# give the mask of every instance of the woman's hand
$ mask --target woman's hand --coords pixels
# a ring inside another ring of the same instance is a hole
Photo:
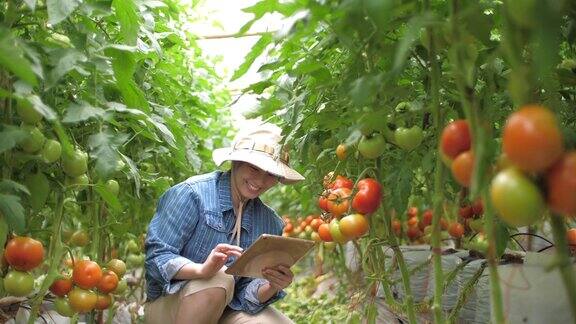
[[[293,279],[293,274],[289,267],[285,265],[281,264],[275,267],[264,268],[262,271],[263,276],[267,279],[271,287],[277,291],[284,289],[292,283]]]
[[[200,271],[200,275],[204,278],[209,278],[213,276],[223,267],[230,256],[234,256],[239,257],[243,250],[241,247],[236,246],[222,243],[217,245],[211,252],[207,259],[202,265]]]

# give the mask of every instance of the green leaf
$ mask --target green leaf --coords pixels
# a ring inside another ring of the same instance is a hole
[[[37,84],[37,79],[32,66],[28,60],[24,56],[24,52],[19,39],[15,38],[8,29],[0,28],[0,65],[24,81],[31,85],[36,86]]]
[[[114,102],[108,102],[107,105],[108,106],[108,110],[106,111],[112,111],[121,113],[125,113],[133,115],[137,117],[142,117],[138,119],[146,118],[147,116],[145,113],[139,110],[135,109],[128,108],[124,105],[120,103]]]
[[[131,45],[136,45],[138,37],[139,25],[139,14],[133,0],[113,0],[112,5],[116,12],[116,16],[117,16],[120,23],[120,28],[122,37],[125,43]]]
[[[1,181],[0,182],[0,192],[21,192],[30,195],[30,193],[27,187],[17,182],[11,180],[7,180],[5,179]]]
[[[395,54],[394,60],[393,69],[396,73],[400,72],[408,56],[410,49],[414,43],[417,39],[422,29],[430,25],[435,22],[435,16],[430,12],[425,12],[425,13],[418,15],[413,16],[408,22],[404,34],[400,36],[400,40]]]
[[[29,198],[31,207],[34,211],[38,211],[42,209],[46,203],[50,192],[50,185],[48,180],[42,172],[37,172],[39,173],[29,175],[25,178],[24,183],[31,193]]]
[[[116,85],[120,91],[125,102],[128,107],[140,108],[146,112],[148,112],[149,108],[148,102],[143,92],[134,81],[133,76],[136,65],[134,54],[115,48],[108,48],[106,51],[107,55],[113,59],[112,64],[116,81]]]
[[[272,42],[273,38],[271,33],[265,33],[254,45],[249,53],[245,57],[244,62],[240,66],[234,73],[230,81],[232,81],[237,79],[246,73],[251,66],[257,57],[258,57],[262,54],[268,45]]]
[[[244,88],[244,92],[248,92],[251,91],[256,94],[262,94],[264,90],[274,85],[274,83],[268,80],[264,80],[256,83],[251,84],[250,86],[245,89]]]
[[[152,117],[148,119],[160,132],[165,141],[172,147],[176,147],[176,142],[175,138],[173,134],[167,126],[162,122],[161,117],[157,116],[158,115],[153,115]]]
[[[117,212],[121,212],[122,211],[122,207],[119,200],[118,199],[115,195],[107,190],[105,184],[101,183],[99,183],[94,186],[95,191],[99,194],[109,207],[113,210]]]
[[[27,133],[18,127],[9,125],[3,125],[2,130],[0,133],[0,153],[9,150],[13,148],[22,140],[27,137]]]
[[[54,86],[59,79],[70,71],[77,67],[77,63],[82,62],[86,62],[87,58],[84,54],[74,49],[64,49],[53,52],[53,56],[57,58],[56,66],[49,72],[48,79],[49,87]]]
[[[6,194],[0,194],[0,211],[6,220],[9,225],[15,232],[19,233],[23,233],[25,226],[25,220],[24,209],[20,202],[20,198],[17,196]]]
[[[128,166],[129,174],[134,181],[135,185],[135,192],[137,197],[140,197],[140,190],[141,186],[140,175],[137,167],[133,160],[128,157],[120,152],[119,153],[121,157],[125,162]]]
[[[51,25],[55,25],[65,19],[77,8],[79,4],[79,0],[46,0],[47,9],[48,15],[48,21]]]
[[[65,115],[62,121],[65,123],[76,123],[87,120],[91,118],[99,118],[103,116],[106,111],[100,108],[94,107],[87,103],[75,104],[77,103],[71,103],[68,107]]]
[[[118,148],[128,140],[128,135],[124,134],[115,134],[109,131],[102,131],[102,132],[89,136],[88,141],[88,145],[91,150],[91,154],[96,157],[96,163],[95,170],[102,178],[106,178],[113,172],[114,172],[120,158],[118,151]]]
[[[43,102],[39,96],[35,95],[28,95],[25,99],[29,102],[36,111],[43,115],[46,119],[51,121],[56,120],[57,116],[53,109],[45,104]]]

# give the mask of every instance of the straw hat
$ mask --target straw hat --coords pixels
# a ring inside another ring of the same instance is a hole
[[[280,177],[279,181],[284,184],[292,184],[299,181],[304,180],[303,176],[295,170],[289,167],[289,158],[288,154],[283,148],[281,142],[282,138],[281,134],[281,130],[278,126],[268,123],[264,123],[239,132],[233,140],[231,147],[217,149],[213,151],[213,160],[219,166],[225,161],[241,161],[249,163],[265,171]]]

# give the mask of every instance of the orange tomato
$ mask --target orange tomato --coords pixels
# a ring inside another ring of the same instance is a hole
[[[339,224],[340,226],[340,230],[344,236],[351,238],[357,238],[362,236],[368,231],[369,225],[364,215],[360,214],[352,214],[346,216],[341,219]]]
[[[510,161],[524,171],[533,172],[540,172],[545,170],[559,159],[564,149],[563,139],[555,116],[551,111],[544,107],[539,105],[526,105],[510,115],[507,120],[504,129],[502,139],[503,143],[502,149]]]
[[[73,275],[72,277],[75,284],[80,287],[86,289],[90,289],[96,286],[100,281],[102,277],[102,271],[99,265],[95,262],[88,260],[81,260],[76,262],[73,271]]]
[[[343,187],[333,190],[329,196],[327,206],[330,212],[334,217],[338,217],[343,214],[347,212],[349,208],[349,201],[351,193],[351,189]]]
[[[336,155],[338,159],[342,161],[346,159],[347,155],[347,149],[346,145],[342,144],[341,144],[337,146],[336,151]]]
[[[471,151],[467,151],[460,154],[456,157],[452,163],[451,168],[452,173],[455,179],[458,183],[464,187],[469,187],[471,184],[473,170],[474,164],[474,155]]]
[[[44,255],[44,248],[41,242],[29,237],[15,237],[6,244],[4,255],[8,263],[17,270],[22,271],[28,271],[33,269],[42,263]]]
[[[576,216],[576,151],[571,151],[562,156],[562,157],[549,171],[546,178],[548,191],[547,196],[547,201],[550,208],[555,212],[569,216]]]

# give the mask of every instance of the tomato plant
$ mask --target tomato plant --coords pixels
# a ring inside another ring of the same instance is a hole
[[[545,208],[544,199],[538,187],[525,175],[520,171],[514,168],[509,168],[499,172],[494,178],[491,183],[490,190],[490,196],[496,210],[501,219],[509,225],[517,227],[530,225],[539,220],[542,216]]]
[[[358,150],[362,156],[368,159],[374,159],[382,155],[384,152],[386,145],[384,137],[380,133],[376,133],[370,136],[363,136],[358,145]]]
[[[63,297],[71,291],[73,287],[73,282],[71,278],[69,277],[64,277],[56,280],[52,284],[49,289],[53,294],[59,297]]]
[[[572,151],[563,155],[560,160],[555,163],[546,175],[547,193],[547,202],[551,209],[555,212],[569,216],[576,216],[576,151]]]
[[[72,278],[75,284],[82,288],[86,289],[90,289],[94,287],[98,284],[102,277],[102,271],[100,267],[96,262],[88,260],[79,260],[74,265]]]
[[[412,150],[419,146],[423,139],[423,133],[422,129],[418,126],[414,126],[409,128],[400,127],[396,129],[394,133],[395,143],[400,147],[405,150]]]
[[[357,238],[367,233],[369,226],[368,222],[365,216],[360,214],[351,214],[341,218],[339,222],[339,228],[342,234],[347,237],[352,238]]]
[[[90,290],[86,290],[81,288],[75,287],[69,292],[68,296],[68,300],[71,307],[76,311],[81,313],[88,312],[94,309],[96,305],[97,301],[97,294]]]
[[[372,213],[376,211],[380,205],[382,197],[381,189],[381,185],[377,180],[370,178],[366,178],[361,180],[357,184],[357,192],[354,196],[352,203],[352,208],[358,212],[362,214],[367,215]]]
[[[440,144],[441,149],[442,153],[446,155],[450,159],[454,159],[461,153],[469,150],[471,146],[471,136],[468,124],[466,120],[457,120],[448,124],[443,130],[441,135]]]
[[[28,271],[33,269],[42,263],[44,256],[44,248],[41,242],[29,237],[15,237],[8,242],[5,248],[4,255],[8,263],[17,270],[24,271]]]
[[[5,291],[10,295],[17,296],[17,297],[26,296],[31,293],[34,287],[34,277],[29,273],[21,271],[11,270],[6,275],[3,280],[4,286]]]
[[[555,161],[559,159],[564,149],[563,139],[555,115],[545,107],[537,105],[528,105],[521,108],[509,116],[505,125],[502,138],[503,151],[511,162],[522,170],[532,172],[540,172],[545,170],[552,165]]]

